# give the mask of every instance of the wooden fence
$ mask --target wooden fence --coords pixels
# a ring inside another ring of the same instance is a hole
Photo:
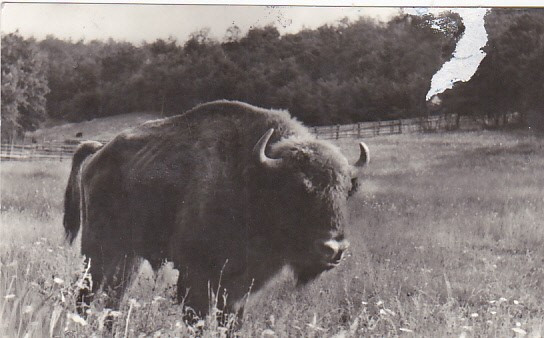
[[[59,143],[52,143],[34,144],[1,144],[0,159],[3,160],[31,161],[32,160],[52,160],[63,161],[71,158],[77,145],[67,145]]]
[[[40,143],[20,144],[10,143],[12,144],[1,144],[0,149],[0,160],[5,161],[7,160],[18,161],[52,160],[61,162],[66,160],[70,161],[76,149],[79,144],[79,140],[68,140],[64,142],[54,141]],[[99,141],[105,143],[108,141]]]
[[[312,131],[318,138],[325,139],[358,138],[368,138],[383,135],[387,135],[411,133],[434,132],[452,130],[480,130],[489,127],[496,127],[519,122],[519,114],[514,113],[512,114],[506,114],[502,119],[490,118],[476,118],[468,116],[446,115],[434,116],[418,118],[383,121],[357,123],[353,124],[312,127]]]
[[[385,121],[354,123],[356,124],[310,127],[311,131],[320,139],[331,139],[354,138],[363,139],[383,135],[389,135],[409,133],[434,132],[449,130],[478,130],[492,126],[496,127],[519,122],[519,114],[506,114],[501,120],[482,118],[478,119],[466,116],[446,115],[419,118]],[[42,160],[50,160],[63,161],[70,160],[80,140],[67,140],[63,142],[54,141],[37,144],[1,144],[0,160],[4,161],[9,160],[25,161]],[[107,143],[107,140],[101,140],[102,143]]]

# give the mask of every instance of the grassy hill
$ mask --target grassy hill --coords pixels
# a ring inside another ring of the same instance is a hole
[[[77,133],[82,132],[81,139],[106,140],[110,140],[122,130],[138,125],[146,121],[156,119],[161,117],[158,113],[142,112],[136,112],[134,113],[124,114],[85,121],[77,123],[69,123],[45,126],[33,132],[27,133],[26,137],[30,139],[33,138],[38,142],[49,141],[63,141],[69,139],[75,139]]]

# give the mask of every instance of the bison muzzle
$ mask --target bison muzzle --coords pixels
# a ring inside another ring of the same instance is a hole
[[[155,270],[165,261],[172,261],[179,272],[177,296],[201,316],[209,312],[209,289],[218,291],[218,284],[228,292],[228,304],[217,304],[228,311],[247,294],[250,287],[254,291],[259,289],[286,265],[291,266],[299,284],[307,283],[323,272],[337,266],[349,244],[344,237],[344,229],[347,223],[347,200],[357,186],[357,168],[349,163],[336,146],[316,138],[301,124],[284,111],[261,109],[241,102],[218,101],[200,105],[181,115],[149,122],[123,132],[108,143],[88,142],[81,144],[75,154],[65,197],[64,228],[71,243],[82,226],[81,251],[89,261],[93,283],[90,292],[83,290],[79,299],[81,309],[101,285],[110,296],[110,307],[116,307],[140,256],[147,259]],[[368,148],[361,143],[361,157],[356,165],[361,166],[368,162]]]

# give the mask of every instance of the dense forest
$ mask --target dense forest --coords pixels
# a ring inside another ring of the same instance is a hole
[[[137,111],[156,111],[166,116],[180,113],[199,103],[222,98],[239,100],[269,108],[286,108],[297,118],[310,125],[322,125],[421,116],[429,113],[429,106],[425,100],[434,73],[450,58],[457,42],[465,31],[460,16],[454,13],[444,13],[440,17],[400,15],[385,24],[364,18],[352,22],[347,20],[294,34],[281,35],[274,26],[255,28],[243,35],[238,27],[230,26],[221,42],[211,39],[206,28],[195,32],[183,43],[170,39],[137,45],[116,41],[67,41],[51,36],[39,41],[13,33],[2,35],[2,137],[12,137],[16,133],[37,128],[40,122],[48,118],[69,121],[78,121]],[[443,94],[441,107],[433,107],[435,112],[469,114],[503,114],[510,111],[541,112],[543,107],[544,10],[491,10],[485,18],[489,39],[485,50],[487,54],[476,74],[469,82],[458,84]]]

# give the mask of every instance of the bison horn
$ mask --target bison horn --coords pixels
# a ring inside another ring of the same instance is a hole
[[[368,147],[364,142],[360,142],[359,144],[360,150],[360,156],[359,160],[355,163],[355,166],[360,167],[364,166],[369,163],[370,158],[369,157],[369,151]]]
[[[271,128],[263,135],[255,145],[253,149],[253,153],[257,158],[258,162],[262,164],[264,167],[271,168],[277,168],[281,166],[282,160],[280,159],[274,159],[270,158],[265,154],[265,150],[269,140],[273,133],[275,129]]]

